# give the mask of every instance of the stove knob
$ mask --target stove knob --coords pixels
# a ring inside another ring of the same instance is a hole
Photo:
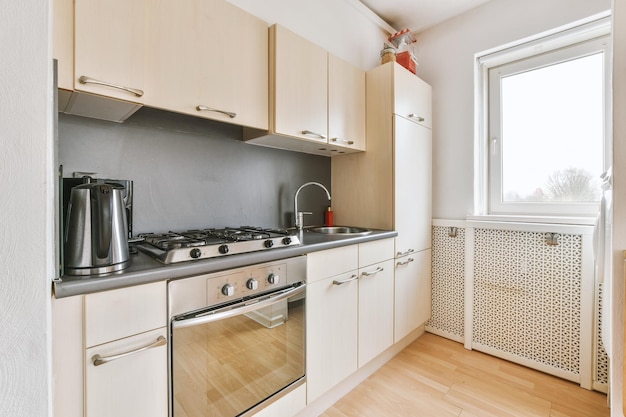
[[[278,284],[280,281],[280,276],[272,273],[271,272],[267,279],[267,281],[271,284]]]
[[[226,254],[230,251],[229,250],[228,246],[224,244],[224,245],[219,246],[218,250],[220,254]]]
[[[251,290],[255,290],[258,289],[258,282],[256,279],[252,278],[249,278],[246,283],[246,287]]]
[[[264,246],[267,248],[269,248],[273,247],[274,243],[272,240],[267,240],[264,242]]]
[[[283,237],[282,243],[285,245],[289,245],[292,241],[290,237],[285,237],[284,239]]]
[[[221,289],[221,293],[226,296],[230,296],[234,295],[235,290],[233,286],[233,285],[226,283]]]
[[[191,258],[196,259],[200,257],[201,255],[201,251],[199,248],[195,248],[191,250],[190,253]]]

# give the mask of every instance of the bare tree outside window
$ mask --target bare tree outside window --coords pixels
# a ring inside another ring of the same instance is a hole
[[[601,198],[599,185],[597,180],[591,173],[584,169],[573,167],[553,172],[548,179],[545,192],[549,200],[556,201],[597,201]]]

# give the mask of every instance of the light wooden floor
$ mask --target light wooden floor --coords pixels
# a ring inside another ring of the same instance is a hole
[[[492,417],[519,416],[544,417],[601,417],[610,415],[606,400],[606,395],[581,388],[576,384],[475,351],[467,350],[460,344],[427,332],[324,413],[321,417]]]

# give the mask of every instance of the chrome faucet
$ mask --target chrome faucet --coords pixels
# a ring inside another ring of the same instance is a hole
[[[301,190],[305,187],[311,185],[315,185],[321,187],[326,193],[328,197],[329,203],[331,200],[331,194],[325,186],[320,183],[316,182],[307,182],[298,188],[295,194],[294,201],[295,223],[296,228],[300,231],[303,227],[303,216],[306,214],[313,214],[310,212],[298,212],[298,196]]]

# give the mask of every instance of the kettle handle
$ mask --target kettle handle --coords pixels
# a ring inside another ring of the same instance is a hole
[[[109,256],[110,247],[112,235],[112,221],[111,217],[112,203],[112,187],[106,184],[102,184],[92,189],[91,197],[95,200],[95,209],[93,212],[95,219],[94,223],[96,228],[95,232],[96,236],[96,253],[98,258],[105,258]]]

